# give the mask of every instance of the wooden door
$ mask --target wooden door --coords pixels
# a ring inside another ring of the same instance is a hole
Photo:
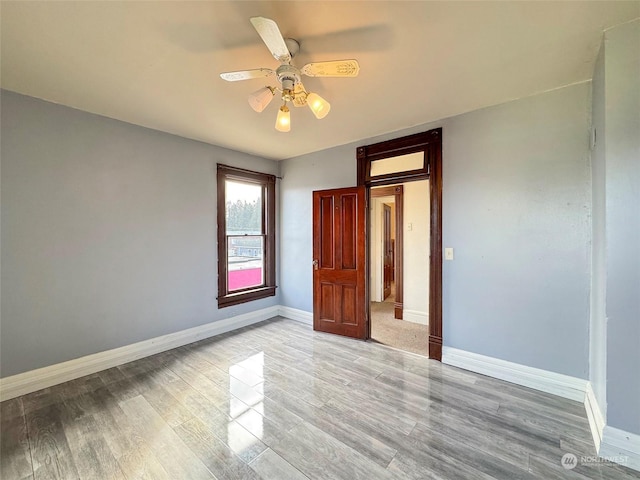
[[[313,192],[313,306],[314,330],[365,339],[367,335],[367,297],[365,287],[366,250],[365,245],[365,221],[366,211],[364,186],[320,191]]]
[[[383,204],[384,209],[383,222],[383,230],[384,234],[383,247],[383,299],[386,299],[391,293],[391,285],[393,278],[393,253],[391,237],[391,208],[388,204]]]

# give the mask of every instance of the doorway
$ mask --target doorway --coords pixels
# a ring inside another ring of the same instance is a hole
[[[378,187],[370,190],[369,195],[370,199],[369,234],[370,238],[369,265],[370,297],[372,301],[380,302],[392,296],[389,300],[394,306],[394,318],[403,319],[403,300],[404,294],[403,271],[404,267],[403,242],[404,231],[403,226],[404,198],[404,188],[402,184],[386,187]]]
[[[369,237],[370,339],[376,342],[421,355],[428,355],[428,303],[429,263],[429,248],[430,224],[429,207],[429,180],[425,180],[370,189],[369,216]]]
[[[428,346],[429,358],[441,360],[443,339],[442,320],[442,264],[443,260],[442,241],[442,128],[438,128],[428,131],[364,146],[356,148],[357,163],[357,185],[367,187],[368,193],[374,187],[429,180],[428,201],[424,203],[429,207],[429,229],[430,235],[428,245],[422,245],[429,253],[429,281],[423,293],[428,293],[428,327],[429,331]],[[368,319],[370,315],[369,300],[366,304]]]

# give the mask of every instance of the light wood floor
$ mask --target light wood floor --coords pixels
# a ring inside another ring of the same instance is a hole
[[[614,464],[580,464],[573,470],[564,470],[559,463],[563,454],[595,455],[583,405],[560,398],[449,367],[427,359],[374,344],[313,332],[309,326],[285,319],[275,319],[1,403],[1,472],[3,480],[32,478],[115,479],[278,479],[415,479],[640,478],[638,474]]]

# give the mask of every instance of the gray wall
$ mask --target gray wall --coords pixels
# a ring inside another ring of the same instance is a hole
[[[606,287],[607,343],[607,424],[640,435],[640,202],[640,20],[607,31],[605,35],[605,103],[606,181],[606,250],[607,254]]]
[[[455,261],[445,263],[443,294],[443,332],[445,345],[584,379],[588,374],[588,354],[590,222],[590,159],[588,139],[590,111],[590,83],[583,83],[453,118],[444,124],[443,181],[443,244],[455,247]]]
[[[1,377],[7,376],[192,327],[280,303],[277,297],[217,310],[216,215],[215,162],[219,162],[277,174],[278,163],[165,134],[2,90],[1,134],[2,182],[1,295]]]
[[[591,285],[589,378],[598,403],[603,414],[606,418],[606,338],[607,328],[605,305],[606,285],[606,240],[605,231],[606,225],[605,146],[606,142],[605,133],[605,87],[604,64],[604,43],[597,58],[592,84],[592,125],[595,132],[596,142],[591,154],[592,176],[592,236]]]
[[[312,262],[311,195],[312,190],[354,185],[356,180],[355,146],[426,130],[438,126],[443,126],[443,211],[444,246],[455,247],[455,260],[444,264],[443,320],[445,345],[518,363],[583,378],[588,377],[588,339],[590,271],[590,208],[591,198],[589,153],[590,83],[583,83],[558,90],[363,141],[283,161],[282,168],[281,240],[282,302],[285,306],[312,311]]]

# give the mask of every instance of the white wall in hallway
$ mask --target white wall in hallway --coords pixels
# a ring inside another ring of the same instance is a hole
[[[404,184],[404,214],[403,218],[404,226],[404,306],[405,314],[403,318],[406,320],[424,324],[428,323],[429,299],[430,210],[429,199],[429,180],[414,182],[408,182]]]

